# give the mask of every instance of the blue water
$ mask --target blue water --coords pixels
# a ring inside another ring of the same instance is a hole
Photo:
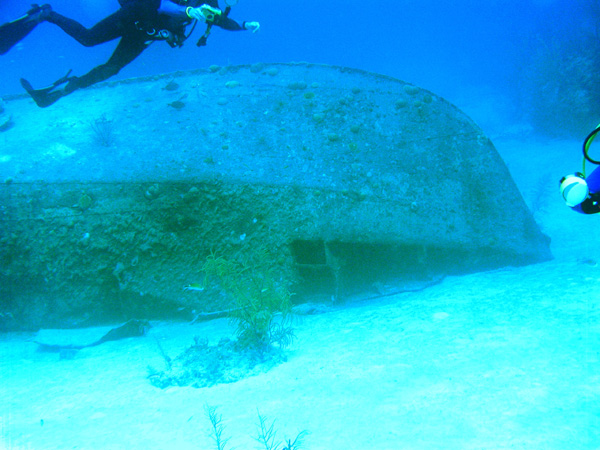
[[[163,43],[156,43],[117,76],[123,78],[224,64],[303,61],[341,65],[370,70],[399,78],[429,89],[441,95],[452,97],[467,86],[492,86],[512,95],[522,67],[531,51],[549,36],[569,38],[576,31],[587,30],[593,31],[596,24],[591,16],[591,2],[583,0],[493,1],[462,0],[451,2],[436,0],[409,1],[405,0],[387,0],[376,2],[338,0],[323,2],[313,1],[240,0],[230,15],[237,20],[258,20],[263,28],[255,35],[215,30],[206,48],[196,48],[195,43],[201,32],[199,28],[182,49],[172,49]],[[109,57],[116,43],[109,43],[93,48],[83,48],[51,24],[43,24],[16,48],[1,58],[0,94],[21,92],[18,77],[27,77],[36,87],[48,84],[72,69],[74,75],[83,74]],[[118,0],[56,0],[51,3],[55,10],[90,26],[118,8]],[[29,1],[5,1],[0,6],[0,22],[9,21],[28,9]]]

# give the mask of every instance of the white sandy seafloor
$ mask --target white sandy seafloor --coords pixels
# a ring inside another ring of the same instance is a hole
[[[425,449],[498,450],[600,450],[600,268],[598,258],[600,216],[579,216],[561,203],[556,187],[559,176],[580,169],[580,142],[540,140],[509,132],[491,136],[544,231],[551,236],[555,260],[541,264],[448,278],[426,290],[352,304],[328,313],[300,317],[296,327],[297,339],[288,352],[288,361],[264,373],[238,382],[200,389],[175,387],[162,390],[152,386],[146,378],[148,365],[160,368],[164,363],[156,344],[156,337],[170,356],[177,355],[193,342],[193,336],[207,336],[213,343],[233,333],[225,319],[193,325],[185,323],[154,323],[147,337],[110,342],[80,351],[74,359],[59,360],[56,354],[37,352],[29,334],[7,334],[0,339],[0,447],[8,449],[214,449],[204,408],[206,404],[218,407],[226,426],[225,435],[231,438],[227,448],[257,449],[257,411],[275,423],[281,439],[308,430],[303,448],[315,450],[421,450]]]

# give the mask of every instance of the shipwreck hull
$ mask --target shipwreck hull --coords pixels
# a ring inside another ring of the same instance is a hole
[[[465,114],[439,96],[398,80],[346,68],[306,64],[259,64],[248,66],[224,67],[107,84],[73,94],[48,110],[40,110],[24,97],[6,98],[6,113],[12,115],[12,126],[0,134],[5,143],[1,151],[0,230],[0,323],[4,329],[78,325],[131,317],[164,318],[227,307],[227,299],[215,288],[200,293],[182,290],[183,286],[203,280],[202,265],[211,252],[242,261],[249,254],[264,253],[278,281],[298,293],[297,299],[317,298],[339,300],[360,292],[388,292],[408,281],[435,279],[446,274],[533,263],[550,259],[548,240],[539,230],[493,144]]]

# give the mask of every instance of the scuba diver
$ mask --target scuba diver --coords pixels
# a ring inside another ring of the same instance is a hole
[[[585,138],[583,146],[583,171],[568,175],[564,177],[560,180],[560,191],[563,198],[568,206],[575,211],[585,214],[594,214],[600,212],[600,167],[595,168],[586,178],[585,171],[585,165],[586,161],[596,165],[600,166],[600,161],[592,159],[589,155],[589,147],[598,133],[600,133],[600,124]]]
[[[90,47],[120,38],[118,45],[107,62],[96,67],[81,77],[69,76],[71,71],[48,87],[35,90],[27,80],[21,78],[21,84],[40,108],[48,107],[61,98],[75,91],[105,80],[113,76],[142,53],[149,45],[156,41],[165,41],[172,47],[180,47],[191,34],[198,22],[206,22],[207,29],[196,45],[200,46],[205,45],[213,25],[231,31],[248,30],[254,33],[260,29],[260,23],[252,21],[239,23],[228,17],[231,6],[236,4],[238,0],[226,0],[227,6],[224,11],[219,9],[218,0],[119,0],[120,9],[88,29],[77,22],[54,11],[50,5],[35,5],[23,16],[13,21],[0,26],[0,54],[4,54],[24,38],[39,24],[43,22],[53,23],[84,46]],[[190,32],[186,35],[186,28],[192,24]]]

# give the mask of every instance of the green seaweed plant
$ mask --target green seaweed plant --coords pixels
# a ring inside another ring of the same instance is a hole
[[[301,450],[304,438],[310,433],[306,430],[299,432],[294,439],[286,439],[283,443],[277,439],[277,430],[275,426],[275,419],[271,422],[257,410],[258,418],[258,435],[254,439],[266,450]],[[226,446],[230,438],[225,438],[223,434],[225,429],[222,416],[218,411],[217,407],[206,404],[204,410],[211,424],[211,428],[210,435],[214,442],[217,450],[226,450]]]
[[[207,258],[202,269],[205,274],[205,287],[211,279],[215,279],[219,286],[223,289],[234,304],[229,311],[229,317],[236,325],[237,344],[242,348],[264,349],[274,344],[284,348],[290,345],[295,337],[291,322],[291,294],[285,285],[276,281],[275,274],[275,268],[269,255],[264,249],[254,253],[244,261],[236,261],[211,253]]]
[[[277,430],[275,426],[276,421],[274,420],[269,424],[268,419],[257,410],[259,423],[258,424],[258,435],[255,439],[266,450],[299,450],[302,446],[304,438],[308,433],[308,431],[304,430],[297,434],[294,440],[288,439],[283,443],[279,442],[277,439]]]
[[[217,412],[217,407],[211,406],[207,404],[205,406],[205,412],[211,424],[211,431],[210,435],[214,441],[216,446],[217,450],[225,450],[228,442],[231,438],[225,438],[223,434],[225,430],[225,426],[223,422],[222,415]]]

